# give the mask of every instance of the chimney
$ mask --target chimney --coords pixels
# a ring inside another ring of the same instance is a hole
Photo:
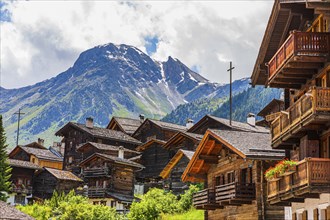
[[[256,121],[255,116],[253,113],[249,113],[247,117],[247,123],[252,126],[255,126]]]
[[[124,159],[124,148],[121,146],[120,145],[118,152],[118,157]]]
[[[43,146],[44,146],[44,139],[38,138],[37,142],[39,142],[37,143]]]
[[[93,128],[93,118],[91,117],[87,117],[86,120],[86,127],[89,128]]]
[[[188,129],[189,129],[194,125],[194,121],[193,120],[188,118],[187,120],[186,127]]]
[[[145,119],[145,118],[144,114],[140,114],[139,116],[141,124],[142,123],[143,123]]]

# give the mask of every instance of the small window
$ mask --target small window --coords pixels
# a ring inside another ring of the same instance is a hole
[[[100,201],[100,205],[106,206],[106,201]]]
[[[111,201],[111,207],[116,207],[116,201]]]
[[[14,199],[14,203],[19,204],[20,204],[24,205],[25,203],[25,196],[19,195],[15,195]]]
[[[218,176],[216,177],[215,178],[215,186],[217,186],[221,185],[220,180],[222,179],[220,178],[222,177]]]
[[[97,201],[93,201],[93,205],[98,205],[100,203]]]
[[[71,155],[68,159],[69,164],[71,164],[73,161],[73,157]]]
[[[35,163],[35,158],[32,158],[32,163],[36,164]]]

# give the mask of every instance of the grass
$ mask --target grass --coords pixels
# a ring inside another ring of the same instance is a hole
[[[163,214],[161,220],[204,220],[204,212],[205,211],[201,210],[192,209],[187,212],[186,213],[170,215],[171,214],[164,215]]]

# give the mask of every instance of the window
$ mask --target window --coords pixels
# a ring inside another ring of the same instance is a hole
[[[35,163],[35,158],[32,158],[32,163]]]
[[[68,159],[69,164],[71,164],[73,161],[73,157],[71,155]]]
[[[100,201],[100,205],[106,206],[106,201]]]
[[[98,205],[100,203],[97,201],[93,201],[93,205]]]
[[[231,183],[235,182],[235,175],[234,171],[227,173],[227,183]]]
[[[19,195],[15,195],[14,199],[14,203],[19,204],[20,204],[24,205],[25,203],[25,196]]]
[[[111,207],[116,207],[116,201],[111,201]]]

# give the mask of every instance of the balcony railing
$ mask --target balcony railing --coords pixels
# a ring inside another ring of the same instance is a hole
[[[281,113],[280,112],[277,112],[273,113],[268,115],[267,114],[265,118],[267,122],[271,122],[278,117]]]
[[[25,187],[18,185],[12,185],[12,187],[11,191],[16,193],[27,194],[32,194],[32,186],[25,186],[27,187],[23,186]]]
[[[104,198],[106,194],[107,188],[96,187],[94,188],[89,188],[88,191],[88,197],[91,198]]]
[[[236,182],[228,184],[217,186],[216,187],[216,202],[218,203],[224,201],[234,202],[234,201],[238,202],[241,201],[241,202],[245,201],[248,203],[253,200],[255,199],[255,184],[253,183],[234,183]]]
[[[309,196],[322,193],[330,193],[330,159],[322,158],[306,158],[298,163],[296,167],[295,171],[288,172],[276,179],[268,181],[268,200],[272,203],[276,203],[282,201],[298,198],[309,198]]]
[[[85,168],[83,171],[83,175],[85,178],[94,177],[108,176],[109,174],[109,168],[107,167],[103,167],[99,168]]]
[[[215,199],[215,190],[211,188],[207,188],[209,189],[205,189],[198,192],[193,195],[193,206],[197,209],[216,209],[218,205],[216,204]]]
[[[330,33],[310,32],[293,32],[283,44],[272,58],[268,63],[269,79],[270,81],[274,77],[280,68],[294,55],[305,55],[320,56],[324,56],[329,55],[330,47]]]
[[[277,118],[273,121],[271,126],[272,138],[273,141],[290,130],[311,115],[319,112],[326,113],[330,113],[330,88],[313,88],[310,93],[304,95],[297,101],[285,111],[282,111]]]

